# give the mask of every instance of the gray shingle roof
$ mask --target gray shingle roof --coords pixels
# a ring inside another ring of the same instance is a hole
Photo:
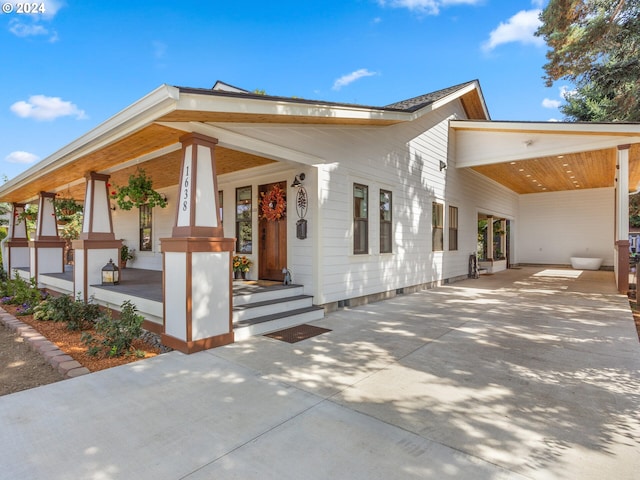
[[[456,92],[456,91],[476,82],[476,80],[467,82],[446,88],[409,99],[394,103],[386,106],[386,108],[393,109],[398,109],[410,112],[414,112],[451,94]]]
[[[238,91],[219,90],[176,86],[181,92],[221,96],[249,98],[271,101],[281,101],[332,106],[341,106],[379,110],[385,110],[409,112],[414,112],[457,91],[458,90],[478,81],[473,80],[464,83],[391,104],[386,106],[374,106],[304,99],[295,97],[287,97],[257,94],[252,92],[244,91],[234,86]]]

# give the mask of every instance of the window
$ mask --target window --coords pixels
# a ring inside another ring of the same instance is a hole
[[[139,236],[139,251],[152,251],[152,208],[148,205],[143,205],[139,207],[139,223],[140,227]]]
[[[432,204],[432,251],[443,251],[443,204],[434,202]]]
[[[354,184],[353,200],[354,210],[354,254],[363,254],[368,253],[368,187],[360,184]]]
[[[380,253],[392,253],[392,192],[380,189]]]
[[[458,207],[449,206],[449,250],[454,251],[458,250]]]
[[[218,203],[219,215],[220,225],[222,228],[223,224],[223,191],[218,191]]]
[[[252,190],[251,186],[236,188],[236,236],[237,240],[236,251],[240,253],[252,253]]]

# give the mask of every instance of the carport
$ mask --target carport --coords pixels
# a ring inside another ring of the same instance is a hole
[[[521,196],[558,192],[582,192],[592,189],[614,189],[612,202],[608,206],[611,223],[610,247],[613,252],[613,264],[618,291],[625,293],[628,289],[629,255],[628,200],[629,193],[640,189],[640,124],[614,124],[547,122],[512,122],[455,120],[450,123],[454,133],[456,168],[468,168],[495,181]],[[601,230],[606,226],[594,224],[593,231]]]

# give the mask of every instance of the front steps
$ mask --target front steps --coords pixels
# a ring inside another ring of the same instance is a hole
[[[300,285],[279,285],[263,286],[251,284],[234,285],[233,310],[233,324],[235,341],[243,340],[256,335],[260,335],[324,318],[324,308],[312,305],[312,296],[304,295],[304,287]]]

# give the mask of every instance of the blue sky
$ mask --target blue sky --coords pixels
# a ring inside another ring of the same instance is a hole
[[[163,84],[210,88],[217,79],[248,90],[263,89],[267,94],[380,106],[478,78],[493,120],[561,120],[562,83],[547,89],[542,79],[547,45],[533,34],[538,25],[538,13],[547,0],[417,0],[227,1],[96,1],[50,0],[35,3],[44,7],[44,13],[18,13],[19,4],[0,0],[0,42],[3,64],[0,80],[0,174],[12,178]]]

